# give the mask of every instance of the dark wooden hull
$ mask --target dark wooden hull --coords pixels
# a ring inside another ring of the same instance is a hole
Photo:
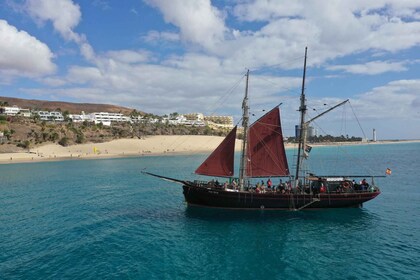
[[[190,185],[183,185],[183,191],[186,202],[190,205],[195,205],[209,207],[239,209],[283,209],[288,210],[314,208],[338,208],[361,207],[363,203],[372,199],[380,194],[379,190],[372,192],[356,192],[334,193],[323,193],[315,195],[309,194],[284,194],[276,192],[259,193],[251,192],[234,192],[216,188],[208,188],[200,186]]]

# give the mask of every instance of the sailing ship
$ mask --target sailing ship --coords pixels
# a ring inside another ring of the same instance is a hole
[[[342,102],[309,120],[304,119],[307,111],[305,92],[305,86],[307,47],[305,53],[301,95],[300,96],[300,129],[295,173],[291,174],[286,156],[281,123],[279,106],[275,107],[249,126],[248,86],[249,69],[246,74],[245,96],[242,103],[243,117],[242,115],[243,137],[240,160],[239,177],[235,180],[234,175],[235,141],[236,137],[237,127],[236,125],[221,143],[197,169],[195,173],[201,175],[227,178],[232,183],[220,185],[217,180],[203,181],[180,180],[146,172],[147,174],[182,184],[184,197],[188,205],[236,209],[280,209],[299,210],[307,208],[326,208],[359,207],[380,194],[380,189],[375,185],[374,177],[385,177],[383,176],[357,176],[353,178],[347,175],[339,176],[317,176],[311,173],[305,174],[301,167],[307,156],[308,145],[306,139],[307,130],[311,122],[348,101]],[[250,178],[269,178],[268,185],[273,177],[287,177],[288,181],[277,186],[267,186],[263,189],[250,183]],[[370,185],[365,180],[360,184],[356,184],[354,180],[360,177],[372,177]]]

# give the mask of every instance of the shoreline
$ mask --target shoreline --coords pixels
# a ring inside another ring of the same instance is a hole
[[[32,148],[28,152],[0,153],[0,164],[60,161],[69,160],[103,159],[133,157],[151,156],[174,155],[196,154],[203,153],[210,153],[220,144],[224,137],[220,136],[177,135],[170,135],[168,136],[151,136],[140,139],[120,139],[102,143],[90,143],[74,145],[64,147],[57,144],[48,144]],[[349,142],[319,143],[309,143],[313,147],[340,146],[369,145],[394,144],[409,143],[418,143],[420,140],[383,140],[374,142]],[[242,140],[236,140],[236,151],[240,151]],[[285,149],[297,148],[297,144],[286,144]]]
[[[171,135],[169,136],[151,136],[140,139],[119,139],[101,143],[90,143],[74,145],[64,147],[57,144],[47,144],[29,149],[27,152],[0,153],[0,164],[24,163],[73,160],[102,159],[132,157],[172,155],[191,154],[206,153],[210,152],[220,144],[225,137],[220,136]],[[236,147],[240,147],[240,140],[237,140]]]

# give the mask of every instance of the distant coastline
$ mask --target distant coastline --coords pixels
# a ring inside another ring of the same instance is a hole
[[[338,142],[318,143],[311,143],[308,145],[313,146],[341,146],[360,145],[368,145],[387,144],[392,144],[411,143],[420,143],[420,139],[413,139],[411,140],[383,140],[371,141],[365,142],[367,141],[353,142]]]
[[[57,144],[48,144],[32,148],[27,152],[5,153],[0,153],[0,164],[7,164],[31,162],[54,161],[81,159],[96,159],[126,157],[141,156],[163,155],[168,154],[185,154],[208,153],[214,150],[224,137],[216,136],[175,135],[169,136],[151,136],[140,139],[120,139],[102,143],[94,143],[80,144],[64,147]],[[312,143],[309,145],[317,147],[323,146],[366,145],[389,144],[407,143],[420,142],[420,140],[384,140],[373,142],[345,142],[323,143]],[[287,144],[285,149],[296,148],[298,144]],[[237,140],[236,148],[239,152],[241,140]]]

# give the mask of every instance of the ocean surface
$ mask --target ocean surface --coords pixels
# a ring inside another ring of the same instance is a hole
[[[183,179],[194,178],[193,172],[206,155],[158,156],[95,160],[86,160],[0,165],[0,279],[420,279],[420,143],[358,146],[347,147],[346,157],[337,156],[336,147],[313,147],[310,156],[310,170],[318,174],[383,175],[387,167],[392,169],[392,176],[375,179],[383,192],[375,199],[366,203],[362,209],[307,210],[298,212],[286,211],[247,211],[189,208],[184,202],[181,186],[141,174],[142,169]],[[294,157],[293,152],[289,151],[290,162]]]

